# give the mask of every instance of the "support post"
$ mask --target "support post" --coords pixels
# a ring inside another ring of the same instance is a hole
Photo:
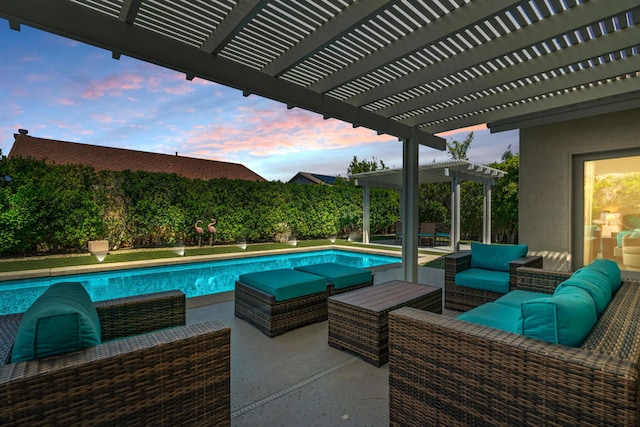
[[[402,178],[403,200],[401,211],[401,220],[403,225],[402,254],[402,263],[404,280],[410,282],[417,283],[418,279],[417,259],[418,255],[418,184],[419,177],[418,168],[418,144],[412,138],[403,140],[403,161]]]
[[[487,244],[491,244],[491,213],[492,209],[491,204],[491,184],[488,182],[483,182],[483,195],[484,199],[483,204],[483,243]]]
[[[460,179],[459,174],[456,170],[453,174],[451,185],[452,191],[452,199],[450,240],[452,251],[455,253],[459,252],[461,223],[460,214]]]
[[[370,241],[370,188],[367,184],[363,188],[363,231],[362,240],[364,244],[368,244]]]

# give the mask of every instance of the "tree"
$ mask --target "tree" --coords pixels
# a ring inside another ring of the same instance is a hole
[[[514,157],[514,153],[511,150],[511,144],[509,144],[507,150],[502,154],[501,159],[504,162]]]
[[[378,160],[374,156],[371,161],[366,160],[358,161],[357,156],[354,156],[347,170],[347,174],[350,175],[365,172],[388,169],[382,160],[379,160],[379,167],[378,164]]]
[[[505,171],[508,174],[503,177],[496,179],[496,183],[492,191],[492,209],[493,213],[492,230],[494,241],[499,242],[514,243],[517,241],[518,227],[518,193],[519,189],[518,185],[519,175],[519,155],[511,153],[510,148],[503,156],[503,161],[499,163],[490,164],[491,167]]]
[[[469,132],[462,142],[455,140],[446,143],[448,152],[452,159],[457,160],[468,160],[467,152],[470,145],[472,141],[474,136],[474,132]]]

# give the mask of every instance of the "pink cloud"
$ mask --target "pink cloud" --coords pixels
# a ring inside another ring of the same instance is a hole
[[[194,91],[194,88],[187,86],[189,85],[181,84],[183,85],[173,86],[168,86],[164,87],[164,92],[171,95],[185,95]]]
[[[255,109],[241,107],[238,114],[231,123],[214,123],[195,127],[182,139],[187,147],[180,148],[182,152],[188,151],[199,157],[218,158],[232,157],[244,153],[262,157],[312,151],[321,151],[360,146],[367,144],[385,142],[389,140],[388,136],[379,136],[369,129],[357,128],[337,120],[324,120],[318,115],[301,110]]]
[[[58,101],[58,104],[68,106],[75,106],[76,104],[77,103],[73,100],[68,98],[63,98]]]
[[[29,84],[30,83],[34,83],[50,81],[52,79],[50,75],[45,73],[29,73],[26,78]]]
[[[42,60],[43,59],[39,56],[35,55],[30,54],[32,55],[24,55],[19,58],[19,62],[41,62]]]
[[[12,102],[7,103],[9,104],[2,106],[6,109],[7,109],[10,115],[19,115],[24,113],[25,111],[22,105]]]
[[[134,90],[140,89],[144,87],[144,78],[140,75],[128,73],[130,74],[115,75],[96,81],[90,82],[89,86],[81,96],[84,98],[92,99],[104,97],[106,93],[113,95],[121,95],[123,91]]]
[[[91,117],[94,121],[101,123],[106,124],[114,122],[113,116],[109,115],[92,114]]]

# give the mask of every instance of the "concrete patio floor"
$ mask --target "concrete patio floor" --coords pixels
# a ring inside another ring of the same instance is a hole
[[[234,317],[233,291],[219,296],[212,302],[197,298],[189,299],[187,303],[187,323],[194,323],[207,320],[217,319],[231,327],[231,425],[237,426],[385,426],[389,424],[388,401],[388,363],[378,368],[363,361],[354,354],[329,347],[327,343],[327,322],[312,324],[270,339],[248,323]],[[442,287],[444,282],[444,270],[419,267],[419,283]],[[396,267],[376,272],[374,285],[402,278],[401,268]]]

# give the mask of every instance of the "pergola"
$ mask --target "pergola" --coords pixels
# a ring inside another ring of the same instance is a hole
[[[403,154],[402,185],[406,200],[418,197],[418,144],[444,150],[446,142],[433,134],[485,123],[493,132],[640,107],[640,56],[637,49],[640,38],[640,0],[225,0],[0,0],[0,14],[15,31],[25,24],[109,50],[115,60],[126,55],[182,72],[188,80],[197,77],[241,89],[246,96],[255,94],[283,102],[289,108],[301,108],[401,139]],[[403,239],[405,280],[417,281],[417,240]],[[405,202],[400,218],[407,227],[417,227],[417,208]]]
[[[419,184],[444,182],[449,182],[451,186],[451,217],[450,242],[454,251],[458,251],[460,238],[460,182],[465,181],[471,181],[483,183],[483,243],[491,243],[491,187],[495,184],[495,179],[505,176],[506,172],[486,166],[472,163],[464,160],[451,161],[418,166],[418,178]],[[363,243],[369,243],[370,233],[370,187],[397,189],[402,191],[402,169],[386,169],[376,171],[366,172],[350,175],[357,185],[363,187]],[[401,191],[401,210],[410,210],[417,209],[418,198],[407,198]],[[403,239],[416,239],[416,233],[403,233]]]

